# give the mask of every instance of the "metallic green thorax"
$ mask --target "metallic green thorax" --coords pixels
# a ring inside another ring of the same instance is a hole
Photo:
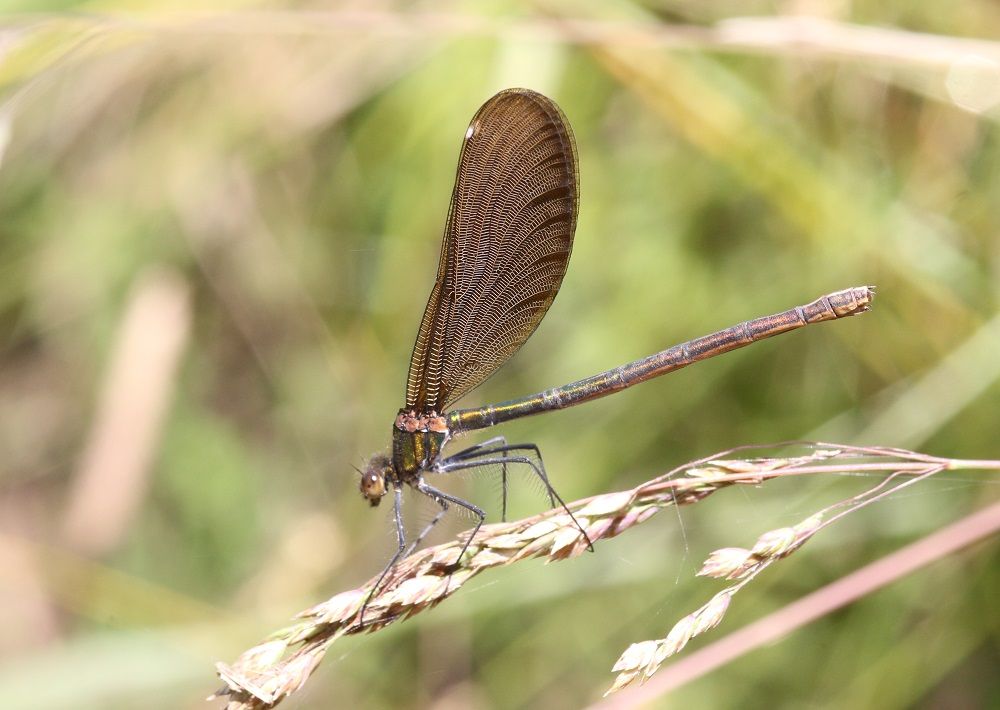
[[[403,481],[416,477],[419,471],[426,468],[437,459],[448,436],[448,431],[443,418],[432,412],[428,414],[418,414],[414,411],[400,410],[393,427],[392,466],[399,479]]]

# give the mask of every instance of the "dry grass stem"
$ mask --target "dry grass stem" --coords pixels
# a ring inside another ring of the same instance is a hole
[[[612,690],[649,677],[667,657],[680,650],[690,639],[719,624],[734,594],[771,563],[789,554],[842,513],[823,519],[840,506],[851,511],[875,501],[915,479],[900,476],[923,478],[943,470],[989,463],[1000,469],[1000,462],[962,462],[891,449],[799,443],[808,452],[797,457],[727,458],[733,454],[763,447],[733,449],[688,464],[630,490],[609,493],[570,503],[569,508],[592,541],[613,537],[648,519],[666,506],[695,503],[730,485],[756,485],[771,479],[791,475],[827,473],[884,472],[891,481],[903,481],[890,487],[883,482],[870,491],[813,515],[796,526],[764,533],[750,550],[731,548],[714,552],[699,574],[740,580],[678,623],[665,639],[633,644],[614,666],[620,674]],[[217,670],[226,686],[214,697],[228,696],[228,710],[252,710],[274,706],[302,687],[333,642],[345,635],[376,631],[438,604],[484,570],[535,557],[558,560],[579,556],[589,545],[566,511],[557,508],[519,521],[483,526],[462,557],[458,558],[466,537],[416,552],[397,564],[366,608],[364,625],[359,625],[359,613],[374,580],[360,588],[347,591],[298,614],[297,621],[241,655],[232,665],[218,663]]]
[[[847,515],[944,470],[975,467],[998,468],[1000,461],[962,461],[937,458],[898,449],[843,447],[839,448],[820,448],[810,456],[801,457],[792,468],[781,467],[785,474],[816,470],[807,460],[837,459],[849,461],[859,456],[876,460],[857,466],[842,467],[841,472],[872,470],[873,464],[880,470],[893,469],[881,482],[860,494],[818,511],[794,526],[771,530],[761,534],[750,549],[734,547],[718,549],[711,553],[697,575],[739,581],[716,594],[702,607],[678,621],[663,639],[645,641],[633,644],[624,651],[611,670],[619,674],[605,696],[636,683],[643,683],[657,671],[665,659],[680,652],[691,639],[717,626],[721,621],[734,595],[771,564],[791,554],[821,530]],[[761,465],[764,469],[781,459],[757,459],[739,464]],[[709,470],[724,470],[732,467],[733,462],[713,462]]]
[[[1000,528],[1000,503],[994,503],[837,579],[685,656],[669,666],[648,684],[636,683],[630,688],[589,706],[587,710],[616,710],[656,704],[657,700],[679,687],[703,677],[742,656],[775,643],[808,624],[863,598],[931,564],[996,535]],[[662,644],[655,640],[634,645],[619,663],[621,667],[648,664]],[[997,462],[985,462],[989,468],[997,468]]]
[[[4,24],[13,31],[27,32],[34,28],[55,26],[79,32],[136,32],[213,33],[223,36],[251,34],[336,34],[366,32],[379,36],[406,38],[495,37],[512,41],[558,41],[583,45],[618,44],[641,48],[681,48],[732,53],[808,56],[897,66],[945,67],[974,58],[1000,62],[1000,43],[984,39],[915,32],[898,28],[863,25],[804,15],[731,17],[708,26],[701,24],[591,19],[584,17],[558,17],[505,18],[468,13],[388,11],[347,9],[311,12],[252,11],[119,13],[115,15],[72,16],[39,14]]]

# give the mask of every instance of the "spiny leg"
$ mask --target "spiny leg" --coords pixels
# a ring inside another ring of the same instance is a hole
[[[430,496],[444,506],[444,502],[449,502],[469,510],[477,516],[478,520],[475,526],[465,542],[456,560],[456,564],[460,561],[469,547],[473,539],[480,529],[485,519],[485,512],[480,508],[472,503],[447,493],[428,484],[421,479],[417,484],[417,489],[426,495]]]
[[[494,445],[506,446],[507,442],[505,436],[499,435],[482,442],[468,447],[454,454],[447,457],[450,460],[459,460],[464,459],[483,450],[491,450]]]
[[[484,453],[484,458],[475,458],[469,460],[454,462],[450,459],[437,463],[433,470],[439,473],[445,473],[495,464],[512,463],[521,463],[529,465],[535,473],[545,484],[550,496],[550,500],[554,497],[567,514],[586,540],[590,551],[594,551],[593,544],[586,531],[578,521],[556,490],[551,485],[543,471],[528,456],[507,456],[505,451],[503,458],[486,458]],[[533,449],[537,452],[537,448],[532,445],[525,445],[516,448]],[[515,450],[515,447],[509,447],[508,451]]]
[[[538,467],[532,466],[533,471],[537,473],[544,484],[551,507],[555,507],[557,500],[565,509],[565,505],[559,497],[548,478],[543,459],[537,445],[530,443],[505,446],[506,451],[529,451],[533,452]]]
[[[508,472],[506,460],[507,458],[507,449],[505,447],[503,451],[504,463],[501,464],[502,507],[501,516],[502,522],[506,522],[506,518],[508,498]],[[506,446],[506,441],[504,441],[504,447]]]
[[[448,502],[441,498],[433,498],[440,505],[441,509],[410,545],[405,554],[407,557],[417,548],[426,536],[447,512],[449,508]]]
[[[530,464],[533,471],[539,477],[543,484],[550,502],[550,506],[555,507],[558,497],[547,476],[540,451],[535,443],[508,445],[503,437],[497,437],[486,442],[482,445],[471,447],[445,459],[443,465],[458,461],[470,461],[492,456],[498,453],[522,451],[529,451],[534,453],[536,465]],[[504,510],[506,510],[506,467],[504,463]],[[498,441],[503,442],[499,445],[491,447],[484,446]],[[511,462],[517,462],[512,458]]]
[[[405,536],[401,513],[402,495],[401,487],[397,485],[393,487],[394,499],[394,517],[397,535],[397,550],[378,577],[361,608],[359,615],[359,626],[364,626],[364,614],[370,602],[376,594],[385,578],[396,564],[402,555],[406,545]]]
[[[502,434],[462,450],[448,457],[449,461],[469,460],[481,456],[503,451],[519,449],[523,446],[509,447],[506,439]],[[506,522],[509,484],[507,465],[501,463],[502,511],[501,519]],[[541,461],[540,452],[534,447],[536,453]],[[555,505],[550,493],[549,495],[551,505]]]

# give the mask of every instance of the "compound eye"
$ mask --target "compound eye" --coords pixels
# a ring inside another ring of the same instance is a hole
[[[361,477],[360,488],[363,496],[376,505],[381,497],[385,496],[386,490],[385,480],[384,476],[374,472],[367,472]]]

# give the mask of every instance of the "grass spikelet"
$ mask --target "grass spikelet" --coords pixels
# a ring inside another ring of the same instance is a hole
[[[678,621],[664,639],[631,644],[613,666],[618,675],[609,693],[650,677],[670,655],[677,653],[693,638],[720,624],[735,593],[773,562],[791,554],[825,526],[910,484],[946,469],[982,467],[985,462],[962,462],[889,449],[802,444],[810,451],[801,457],[729,459],[724,457],[745,449],[732,450],[688,464],[629,490],[596,496],[568,504],[592,542],[611,538],[637,526],[667,506],[697,503],[717,491],[733,485],[757,485],[774,478],[796,475],[875,471],[888,476],[871,490],[820,511],[796,525],[762,533],[751,549],[734,547],[713,551],[698,573],[703,576],[740,580],[715,594],[705,605]],[[485,569],[504,566],[533,556],[553,561],[582,554],[589,545],[572,518],[559,508],[523,520],[483,526],[461,558],[465,537],[412,553],[391,571],[379,594],[370,600],[362,626],[357,618],[371,585],[343,592],[296,615],[297,621],[241,655],[232,665],[217,663],[217,671],[225,686],[212,698],[227,698],[227,710],[259,710],[274,706],[301,688],[333,643],[342,636],[376,631],[437,605]]]

